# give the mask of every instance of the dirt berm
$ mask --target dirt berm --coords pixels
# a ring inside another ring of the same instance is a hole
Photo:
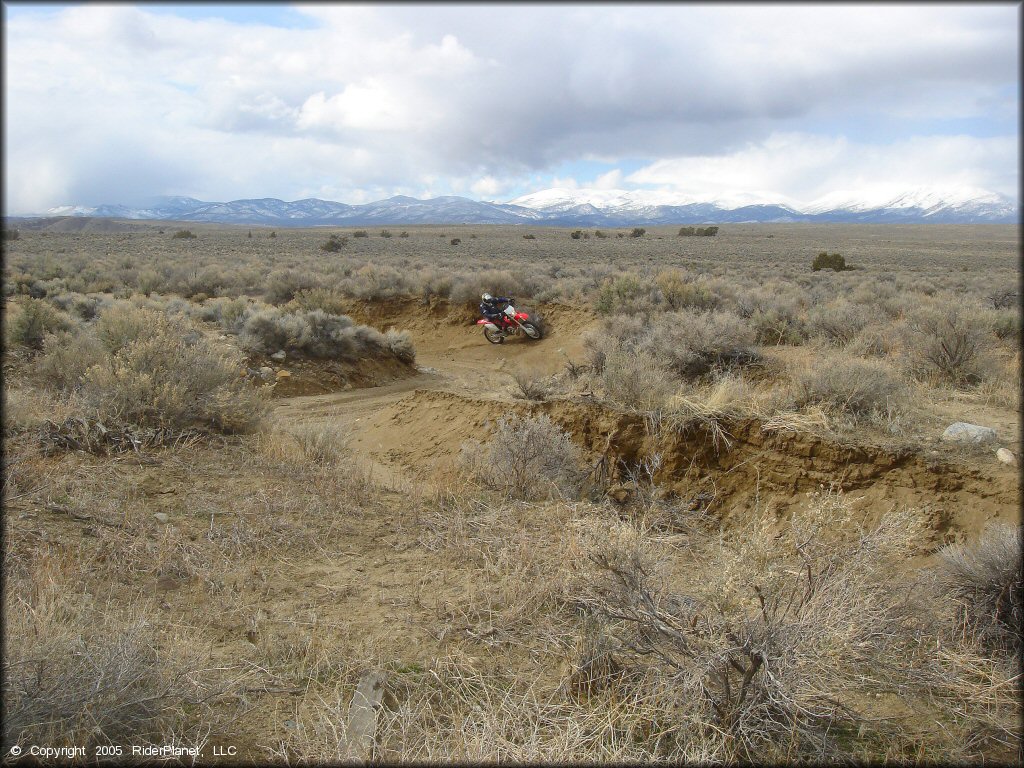
[[[930,517],[935,534],[945,540],[974,535],[991,519],[1016,520],[1019,515],[1018,475],[1008,467],[974,468],[926,458],[910,451],[894,452],[878,448],[830,443],[809,435],[765,432],[757,420],[724,424],[731,445],[716,445],[710,432],[700,425],[650,434],[641,415],[614,412],[597,403],[557,400],[534,404],[468,396],[458,393],[423,389],[382,409],[359,430],[356,444],[386,463],[397,464],[422,481],[449,470],[465,439],[484,437],[499,418],[511,414],[546,414],[570,434],[591,461],[593,486],[631,485],[630,477],[645,460],[649,466],[658,465],[653,480],[664,492],[706,508],[726,524],[737,514],[747,515],[753,503],[770,504],[781,513],[808,493],[832,486],[844,491],[864,513],[866,522],[895,505],[916,506]]]
[[[937,542],[975,536],[990,519],[1019,520],[1019,483],[1016,470],[996,462],[956,461],[954,456],[830,442],[806,433],[768,432],[755,420],[724,423],[729,445],[717,444],[707,429],[698,424],[681,429],[648,430],[642,415],[615,411],[588,398],[556,399],[534,404],[509,396],[510,373],[524,368],[547,374],[562,369],[567,358],[582,359],[581,336],[598,321],[579,307],[543,306],[547,330],[543,342],[512,339],[501,345],[486,344],[475,323],[474,306],[422,301],[356,302],[350,315],[384,330],[391,326],[410,331],[417,348],[418,375],[371,389],[281,399],[277,413],[288,421],[342,423],[352,428],[352,445],[386,478],[421,487],[447,475],[466,439],[485,439],[499,418],[512,414],[545,413],[563,427],[583,450],[592,469],[591,495],[617,485],[620,497],[631,489],[630,476],[643,463],[657,468],[653,479],[662,492],[706,510],[728,525],[756,505],[770,505],[781,514],[809,493],[833,486],[844,491],[868,522],[894,506],[915,506],[929,517]]]

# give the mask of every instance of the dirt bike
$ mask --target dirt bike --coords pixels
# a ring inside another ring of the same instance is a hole
[[[528,339],[539,340],[542,336],[542,329],[535,321],[531,321],[529,314],[516,310],[510,303],[502,312],[500,317],[494,321],[484,318],[478,320],[477,324],[482,325],[485,338],[491,343],[496,344],[503,343],[506,338],[511,335],[518,335],[521,331]]]

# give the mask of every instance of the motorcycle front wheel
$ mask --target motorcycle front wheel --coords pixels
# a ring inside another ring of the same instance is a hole
[[[499,344],[505,341],[505,334],[498,330],[493,330],[485,327],[483,331],[485,337],[491,344]]]
[[[542,334],[539,328],[531,322],[522,322],[520,326],[526,335],[531,339],[537,340],[541,338]]]

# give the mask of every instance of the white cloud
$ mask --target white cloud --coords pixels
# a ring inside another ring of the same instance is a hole
[[[471,185],[470,189],[477,197],[492,199],[504,189],[504,185],[492,176],[488,175],[478,180]]]
[[[595,180],[592,186],[596,189],[615,189],[622,186],[623,176],[622,171],[616,168],[604,174],[598,176]]]
[[[797,202],[809,202],[836,190],[898,190],[921,186],[947,185],[985,188],[1013,197],[1016,193],[1019,148],[1015,137],[977,138],[965,136],[914,137],[886,144],[855,143],[842,136],[833,138],[795,133],[772,134],[764,142],[749,145],[733,153],[659,160],[629,175],[625,180],[632,184],[662,188],[685,194],[709,194],[747,192],[769,197],[784,195]]]
[[[378,191],[467,189],[488,197],[585,158],[649,158],[651,163],[626,181],[654,185],[729,185],[801,195],[824,185],[875,178],[942,177],[1005,190],[1017,185],[1015,143],[1019,9],[1012,6],[559,5],[294,5],[320,26],[311,29],[186,19],[133,6],[85,4],[43,13],[9,13],[5,29],[5,182],[9,212],[26,212],[64,203],[126,202],[134,194],[188,194],[226,199],[252,195],[291,198],[331,188],[348,200]],[[593,181],[606,189],[618,186],[623,176],[615,169]],[[978,125],[927,127],[928,120],[973,121]],[[976,128],[995,138],[973,139],[966,128]],[[557,179],[562,186],[578,186],[582,179]]]

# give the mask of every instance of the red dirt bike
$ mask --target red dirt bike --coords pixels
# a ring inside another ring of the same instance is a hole
[[[539,340],[542,336],[542,329],[535,321],[531,321],[530,317],[527,313],[518,311],[510,303],[502,312],[501,316],[495,321],[486,318],[478,319],[477,324],[482,325],[485,338],[491,343],[496,344],[503,343],[509,335],[518,335],[521,331],[528,339]]]

